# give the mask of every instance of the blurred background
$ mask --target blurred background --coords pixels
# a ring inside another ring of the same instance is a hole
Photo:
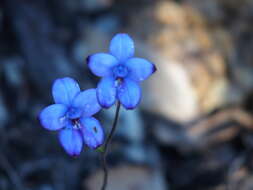
[[[118,32],[128,33],[136,42],[136,56],[147,58],[156,64],[158,70],[151,78],[143,83],[143,98],[140,106],[134,111],[121,110],[120,121],[110,149],[108,160],[110,168],[109,190],[253,190],[253,184],[253,116],[253,24],[253,0],[247,0],[38,0],[1,0],[0,5],[0,190],[96,190],[100,188],[102,176],[98,153],[85,148],[80,157],[74,158],[67,155],[58,142],[57,134],[43,129],[37,119],[40,110],[53,102],[51,91],[51,85],[56,78],[70,76],[79,81],[82,89],[94,87],[99,79],[91,74],[85,62],[86,57],[91,53],[107,52],[110,39]],[[114,115],[115,107],[97,114],[106,131],[110,129]]]

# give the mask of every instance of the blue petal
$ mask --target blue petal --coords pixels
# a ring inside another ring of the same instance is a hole
[[[112,67],[113,67],[118,64],[118,60],[113,56],[109,54],[103,53],[99,53],[92,55],[88,57],[87,62],[89,67],[93,74],[98,76],[103,77],[111,75],[112,71],[111,72]]]
[[[134,43],[130,36],[126,34],[122,34],[122,33],[120,34],[116,34],[112,39],[110,43],[110,50],[111,54],[115,56],[119,61],[123,61],[133,56],[134,54]]]
[[[60,129],[65,126],[64,118],[66,111],[67,113],[67,108],[65,105],[61,104],[53,104],[43,109],[40,114],[39,118],[42,126],[47,129],[50,130],[56,130]]]
[[[89,118],[82,118],[80,122],[81,122],[82,128],[83,140],[84,138],[84,143],[90,148],[96,149],[98,147],[103,144],[104,140],[104,132],[99,122],[99,121],[92,117],[87,117]]]
[[[116,98],[116,94],[115,79],[112,77],[104,77],[106,78],[102,78],[97,87],[97,96],[99,104],[104,108],[108,108],[112,106],[115,102]]]
[[[126,63],[126,65],[130,71],[130,78],[136,81],[141,81],[147,79],[150,75],[156,71],[156,69],[155,65],[144,59],[140,58],[130,58]]]
[[[72,106],[81,110],[82,112],[82,116],[87,117],[91,116],[98,112],[101,108],[101,107],[98,102],[96,94],[96,89],[89,89],[81,92],[74,98]]]
[[[66,152],[70,155],[73,156],[77,156],[81,153],[83,145],[83,141],[82,136],[80,131],[76,129],[73,129],[72,126],[70,126],[60,131],[59,135],[59,139],[61,144]]]
[[[65,78],[63,78],[55,80],[52,90],[53,96],[55,103],[64,104],[68,106],[70,106],[73,99],[77,94],[79,91],[80,93],[80,88],[78,84],[74,79],[67,77]]]
[[[140,87],[138,83],[130,79],[126,78],[119,86],[117,90],[118,99],[119,99],[121,104],[127,109],[133,109],[139,104],[141,97],[141,91]]]

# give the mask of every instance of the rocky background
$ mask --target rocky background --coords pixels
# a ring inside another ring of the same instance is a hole
[[[56,133],[48,132],[41,127],[37,119],[38,114],[43,107],[52,103],[51,84],[58,77],[70,76],[80,81],[82,89],[94,87],[98,79],[89,72],[84,60],[88,55],[95,52],[107,51],[109,41],[114,34],[120,32],[130,33],[136,43],[137,56],[145,57],[156,63],[158,70],[149,80],[144,82],[142,103],[139,108],[133,111],[121,110],[120,122],[109,155],[110,174],[108,190],[253,190],[253,116],[253,24],[253,0],[110,0],[2,0],[0,5],[0,190],[96,190],[100,188],[102,176],[99,154],[86,148],[78,158],[72,158],[65,154],[58,141]],[[106,130],[110,130],[115,109],[113,108],[103,112],[98,115]]]

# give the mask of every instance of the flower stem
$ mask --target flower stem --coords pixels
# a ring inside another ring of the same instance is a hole
[[[121,105],[119,101],[117,102],[117,106],[114,119],[113,123],[112,128],[105,142],[102,153],[102,162],[104,174],[103,183],[101,190],[106,190],[107,183],[108,179],[108,169],[106,160],[108,145],[109,145],[112,138],[115,132],[119,116],[120,106]]]

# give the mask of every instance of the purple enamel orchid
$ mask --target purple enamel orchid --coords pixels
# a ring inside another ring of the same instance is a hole
[[[117,98],[123,106],[127,109],[133,109],[139,104],[141,97],[141,93],[140,82],[148,78],[152,74],[156,71],[155,65],[148,61],[142,58],[133,57],[134,55],[134,43],[130,36],[126,34],[118,34],[113,37],[110,43],[110,53],[100,53],[94,54],[88,57],[87,62],[89,67],[93,74],[102,78],[97,87],[97,95],[98,101],[101,106],[105,108],[110,108],[115,102]]]
[[[57,79],[54,83],[52,88],[52,92],[55,103],[43,109],[40,114],[39,118],[42,126],[47,129],[53,131],[60,130],[59,135],[59,139],[61,144],[65,150],[69,155],[75,156],[79,155],[82,150],[83,144],[87,145],[90,148],[94,149],[103,144],[104,138],[104,133],[99,121],[91,116],[98,112],[101,108],[97,101],[96,93],[96,89],[89,89],[84,91],[80,91],[80,88],[77,82],[71,78],[67,77],[65,78]]]

